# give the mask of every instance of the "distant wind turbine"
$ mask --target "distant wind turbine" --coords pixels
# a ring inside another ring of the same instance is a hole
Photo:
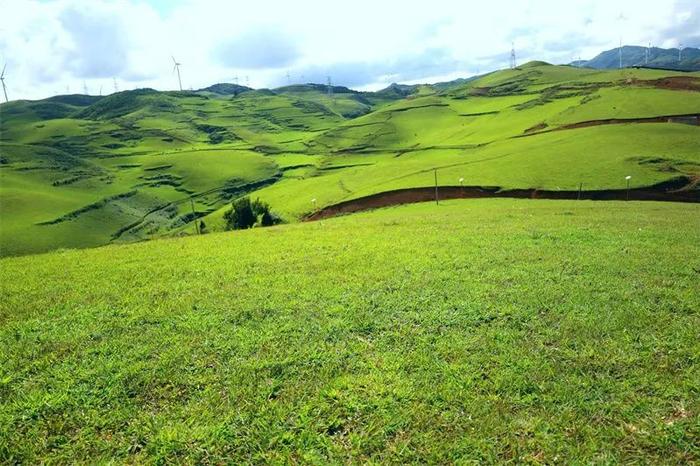
[[[180,72],[179,68],[181,65],[181,63],[177,62],[173,55],[172,57],[171,55],[172,61],[173,59],[174,65],[173,72],[177,72],[179,87],[180,91],[182,91],[182,85]]]
[[[622,38],[620,38],[619,47],[619,68],[621,69],[623,68],[622,49]]]
[[[648,64],[650,55],[651,47],[651,42],[649,42],[647,49],[646,47],[645,56],[645,64]]]
[[[0,81],[2,84],[3,91],[6,102],[10,102],[9,101],[7,94],[5,82],[5,79],[6,63],[3,68],[2,72],[0,75]]]

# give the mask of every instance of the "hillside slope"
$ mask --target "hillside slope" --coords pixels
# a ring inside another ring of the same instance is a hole
[[[194,92],[128,91],[101,98],[69,96],[38,102],[16,102],[0,105],[0,175],[3,181],[0,187],[0,254],[7,255],[44,251],[60,247],[82,247],[193,231],[193,219],[203,220],[210,231],[222,228],[222,216],[230,199],[249,192],[267,201],[288,221],[294,221],[321,207],[383,191],[433,185],[435,169],[440,184],[455,186],[461,178],[466,185],[550,189],[620,189],[629,175],[634,188],[675,180],[694,190],[700,177],[700,74],[641,69],[598,70],[534,63],[445,86],[393,86],[377,93],[363,93],[336,86],[330,96],[326,87],[312,84],[286,87],[271,91],[221,85]]]
[[[318,222],[24,257],[0,259],[0,462],[12,464],[66,463],[293,464],[607,463],[694,464],[700,461],[698,377],[700,302],[697,286],[700,267],[700,205],[609,202],[508,200],[476,200],[406,206]]]

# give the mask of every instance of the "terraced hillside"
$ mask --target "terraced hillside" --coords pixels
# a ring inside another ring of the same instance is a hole
[[[696,191],[700,172],[700,74],[649,70],[600,71],[534,62],[516,69],[497,72],[473,80],[435,86],[395,87],[376,93],[360,93],[336,86],[330,96],[323,85],[292,86],[271,91],[221,85],[194,92],[173,93],[144,90],[125,92],[106,97],[63,96],[36,102],[14,102],[0,106],[2,166],[0,245],[3,255],[43,251],[61,247],[81,247],[192,231],[191,220],[201,218],[211,230],[222,229],[222,217],[230,199],[250,191],[267,202],[288,221],[295,221],[322,207],[380,192],[433,185],[435,169],[442,186],[466,185],[558,190],[623,188],[630,174],[632,187],[644,187],[675,180],[674,186]]]
[[[222,206],[231,198],[279,180],[286,165],[276,162],[276,154],[287,152],[304,153],[306,141],[345,120],[343,113],[365,113],[391,98],[377,96],[370,100],[362,94],[346,90],[325,103],[326,94],[310,87],[306,92],[256,91],[238,86],[219,85],[196,92],[165,93],[147,89],[119,93],[107,97],[61,96],[37,102],[11,102],[0,107],[2,113],[0,150],[2,154],[0,200],[3,218],[0,245],[4,255],[48,250],[58,247],[82,247],[145,238],[175,229]]]

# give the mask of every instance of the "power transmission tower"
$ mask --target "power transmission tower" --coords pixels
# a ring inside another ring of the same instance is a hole
[[[679,49],[678,61],[680,64],[682,60],[682,56],[683,44],[679,44],[678,50]]]
[[[515,50],[514,43],[513,41],[510,57],[510,69],[512,69],[516,68],[516,55]]]
[[[114,88],[115,93],[119,91],[119,90],[116,78],[113,78],[113,82]]]
[[[331,98],[332,98],[333,94],[332,83],[331,77],[329,75],[327,78],[327,87],[328,97]]]
[[[86,95],[90,94],[88,92],[88,88],[85,81],[84,80],[83,86],[84,94]]]

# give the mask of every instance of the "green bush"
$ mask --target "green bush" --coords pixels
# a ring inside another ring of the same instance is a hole
[[[280,218],[270,211],[270,205],[258,199],[252,202],[248,197],[243,197],[233,201],[231,210],[227,211],[224,215],[227,230],[240,229],[246,229],[257,225],[262,226],[269,226],[280,223]]]

